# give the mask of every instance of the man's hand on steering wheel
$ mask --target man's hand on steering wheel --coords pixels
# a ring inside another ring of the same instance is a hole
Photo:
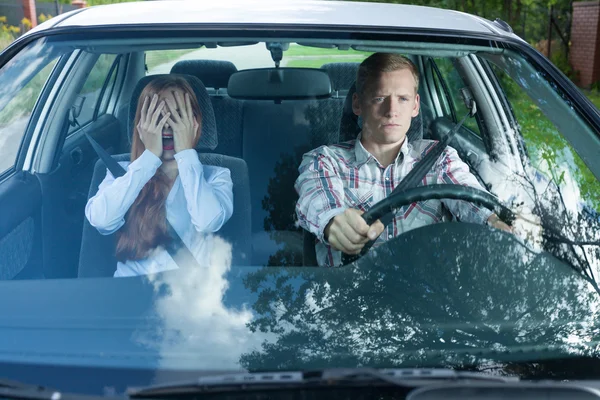
[[[500,219],[495,213],[494,213],[489,216],[487,220],[488,225],[501,230],[505,231],[509,233],[513,233],[513,231],[512,227],[507,224]]]
[[[369,226],[362,217],[363,211],[355,209],[346,209],[343,213],[338,215],[330,220],[324,231],[325,238],[334,250],[338,250],[350,255],[357,255],[368,241],[376,239],[384,229],[384,225],[378,220]]]

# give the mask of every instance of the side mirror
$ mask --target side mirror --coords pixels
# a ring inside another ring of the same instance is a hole
[[[471,118],[475,115],[477,111],[476,102],[469,88],[465,87],[464,87],[460,89],[460,93],[464,103],[466,107],[469,110]]]
[[[75,126],[77,123],[77,119],[80,115],[86,98],[83,96],[78,96],[75,100],[69,111],[70,115],[69,118],[69,122],[71,126]]]

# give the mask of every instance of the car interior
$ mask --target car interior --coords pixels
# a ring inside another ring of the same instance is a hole
[[[216,120],[215,128],[204,131],[198,150],[204,163],[225,166],[231,170],[234,183],[234,215],[220,233],[234,245],[234,265],[315,265],[313,256],[305,250],[304,243],[309,240],[295,224],[294,208],[297,197],[293,188],[302,154],[316,147],[354,139],[359,134],[360,124],[352,112],[350,101],[355,90],[354,83],[359,62],[334,62],[321,65],[330,77],[333,95],[324,100],[304,100],[275,102],[270,100],[241,100],[229,97],[227,93],[227,81],[238,70],[230,61],[200,60],[177,61],[169,73],[183,74],[201,81],[197,98],[211,101],[201,101],[206,125],[212,126],[212,114]],[[109,237],[103,237],[84,220],[78,277],[112,276],[116,260],[105,257],[115,245]],[[424,101],[419,115],[415,117],[408,134],[410,139],[427,138],[438,140],[453,127],[454,122],[445,117],[434,118],[431,108]],[[278,185],[277,192],[282,198],[270,198],[271,204],[276,203],[281,217],[269,219],[269,215],[264,206],[265,195],[273,185]],[[94,194],[105,173],[102,161],[97,161],[93,172],[88,197]],[[484,149],[481,143],[470,145],[471,141],[463,139],[462,155],[469,153],[470,158],[483,158]],[[152,75],[141,79],[131,95],[127,133],[129,137],[139,89]],[[128,153],[119,152],[118,159],[127,159]],[[277,255],[282,248],[286,255]],[[463,135],[467,135],[469,130],[463,129]],[[271,226],[265,229],[267,219]],[[285,168],[284,174],[277,174]]]
[[[316,67],[326,72],[331,84],[331,94],[324,99],[306,98],[298,100],[260,100],[233,98],[228,93],[230,78],[241,70],[232,61],[210,58],[210,49],[206,49],[207,58],[187,59],[174,62],[170,69],[160,73],[183,74],[192,85],[201,105],[203,114],[202,137],[197,149],[204,164],[222,166],[230,169],[234,185],[234,214],[219,234],[233,244],[233,265],[301,266],[315,265],[313,256],[306,249],[311,239],[296,225],[295,206],[297,195],[293,187],[302,155],[310,149],[354,139],[359,132],[361,121],[352,113],[351,102],[359,61],[344,61],[344,56]],[[12,207],[26,195],[37,200],[31,209],[4,221],[0,228],[1,279],[82,278],[111,277],[115,270],[114,235],[102,236],[84,218],[84,206],[106,174],[106,169],[86,138],[88,134],[118,161],[129,160],[131,128],[139,93],[146,83],[160,74],[149,74],[147,62],[148,49],[103,51],[102,46],[76,52],[66,62],[71,63],[71,88],[62,92],[52,110],[67,110],[61,115],[45,115],[43,110],[36,106],[32,118],[50,118],[44,129],[61,133],[43,145],[49,149],[60,148],[59,152],[50,150],[39,153],[37,166],[48,165],[47,172],[36,173],[37,181],[29,186],[22,176],[14,179],[10,187],[23,187],[13,196],[0,196],[0,207]],[[513,171],[523,167],[513,157],[502,157],[515,151],[508,139],[490,140],[494,137],[506,138],[500,125],[489,124],[494,119],[493,102],[479,101],[491,96],[474,83],[480,78],[472,67],[477,61],[476,57],[459,53],[405,52],[419,69],[421,78],[419,88],[421,111],[413,120],[408,137],[440,140],[462,119],[467,110],[460,100],[458,89],[467,88],[478,102],[478,113],[459,129],[451,144],[485,187],[500,198],[507,186],[495,186]],[[78,94],[102,57],[107,57],[109,66],[94,100]],[[91,109],[89,118],[82,117],[85,106]]]

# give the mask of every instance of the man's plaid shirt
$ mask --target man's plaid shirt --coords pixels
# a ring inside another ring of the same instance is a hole
[[[332,250],[323,236],[324,229],[330,220],[348,208],[353,208],[365,211],[381,200],[388,196],[419,160],[435,145],[436,141],[426,140],[405,141],[394,163],[385,168],[361,145],[360,137],[356,140],[329,146],[322,146],[305,154],[299,169],[300,174],[295,184],[299,197],[296,207],[299,225],[314,234],[318,239],[316,250],[318,263],[322,266],[336,266],[341,264],[341,252]],[[399,209],[393,221],[380,236],[375,244],[377,246],[403,232],[430,224],[440,222],[443,217],[443,205],[447,208],[457,220],[484,224],[492,212],[468,202],[459,200],[428,200],[424,202],[413,203]],[[422,185],[443,184],[458,184],[485,190],[470,171],[468,166],[460,159],[455,149],[448,146],[422,181]]]

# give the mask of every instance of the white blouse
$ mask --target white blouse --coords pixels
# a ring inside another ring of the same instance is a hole
[[[166,212],[168,220],[199,263],[207,259],[212,249],[213,241],[212,233],[217,232],[229,219],[233,212],[233,185],[229,169],[215,166],[206,166],[201,163],[196,150],[188,149],[175,154],[179,173],[166,200]],[[89,222],[103,235],[112,234],[125,224],[125,215],[146,183],[152,178],[162,163],[161,159],[146,149],[139,158],[132,162],[119,162],[127,170],[126,174],[116,179],[108,170],[106,176],[99,186],[97,194],[88,200],[85,210],[85,214]],[[179,268],[166,250],[159,246],[144,260],[118,262],[114,277],[143,275]]]

